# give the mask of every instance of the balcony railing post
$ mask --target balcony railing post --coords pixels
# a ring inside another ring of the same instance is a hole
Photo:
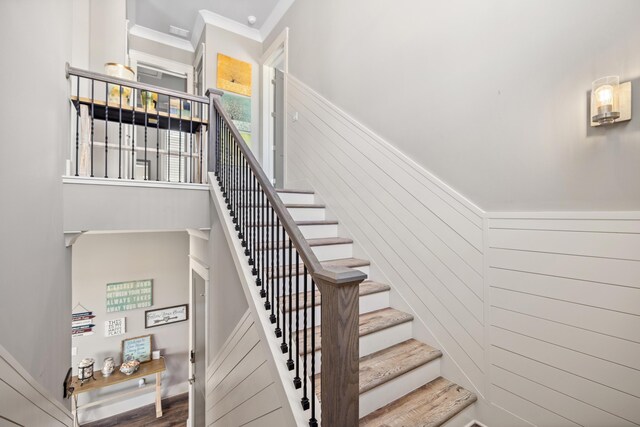
[[[359,334],[358,330],[359,322],[359,285],[363,278],[360,276],[348,281],[340,283],[326,278],[314,277],[315,281],[320,291],[322,301],[321,306],[321,337],[322,359],[321,382],[321,403],[322,425],[329,426],[357,426],[359,419]]]
[[[219,135],[220,129],[213,128],[213,126],[218,126],[217,115],[216,109],[214,103],[214,99],[220,99],[223,94],[222,91],[211,88],[207,90],[206,95],[209,99],[209,130],[207,133],[207,144],[208,150],[207,165],[208,172],[215,172],[214,168],[216,164],[215,154],[217,149],[216,145],[216,141],[220,139],[215,136]]]

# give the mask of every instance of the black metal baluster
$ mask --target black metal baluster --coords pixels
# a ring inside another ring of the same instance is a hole
[[[266,194],[261,190],[261,198],[260,220],[258,225],[260,235],[262,240],[260,256],[260,262],[258,270],[261,278],[261,289],[260,294],[262,298],[267,297],[267,293],[265,290],[265,269],[268,264],[265,260],[268,253],[269,243],[267,237],[267,228],[264,223],[265,219],[266,201]]]
[[[76,80],[77,84],[76,86],[77,94],[77,98],[75,103],[76,113],[76,140],[75,161],[75,176],[79,176],[79,133],[80,111],[80,95],[79,91],[80,85],[80,77],[76,75]]]
[[[136,131],[135,116],[137,103],[136,96],[136,89],[131,87],[132,96],[133,100],[132,113],[132,126],[131,131],[132,135],[131,146],[131,180],[135,180],[135,139]]]
[[[276,303],[274,299],[275,295],[275,278],[276,274],[275,263],[275,253],[277,242],[275,230],[275,212],[272,205],[270,207],[270,217],[269,226],[271,235],[270,244],[270,253],[271,251],[270,262],[271,266],[270,271],[270,286],[271,300],[272,302],[271,307],[271,311],[270,320],[272,324],[276,323],[275,307]]]
[[[293,352],[292,339],[293,334],[292,327],[292,318],[294,310],[292,303],[293,293],[292,272],[293,268],[292,247],[292,242],[290,238],[288,238],[288,245],[289,253],[288,251],[289,274],[289,299],[288,306],[289,304],[288,319],[288,346],[289,358],[287,361],[287,366],[289,370],[293,370],[295,366],[294,364],[292,350]],[[296,276],[299,274],[299,270],[295,270]],[[297,309],[296,311],[296,317],[297,315]]]
[[[122,86],[118,86],[119,90],[119,132],[118,155],[118,179],[121,179],[121,165],[122,155],[121,151],[122,143]]]
[[[286,354],[288,350],[287,341],[287,326],[286,322],[287,318],[286,303],[287,299],[286,294],[286,284],[288,279],[291,280],[287,275],[286,267],[287,263],[286,254],[287,256],[286,245],[286,233],[284,227],[282,227],[282,240],[279,244],[281,243],[282,259],[282,264],[279,268],[281,278],[281,282],[278,287],[282,289],[280,300],[282,305],[280,312],[282,316],[282,336],[281,351]]]
[[[190,113],[189,136],[189,169],[190,173],[189,182],[193,184],[194,178],[194,173],[193,150],[193,119],[194,119],[193,115],[195,108],[198,103],[191,102],[191,106]]]
[[[274,300],[276,305],[275,313],[276,317],[276,325],[275,334],[279,339],[282,335],[282,330],[280,327],[280,318],[281,320],[280,311],[280,281],[283,281],[284,277],[279,273],[284,270],[280,268],[280,219],[276,216],[275,220],[276,222],[276,238],[274,242],[274,246],[276,247],[276,255],[275,268],[273,274],[276,279],[275,284],[275,291],[276,295]]]
[[[168,104],[168,118],[167,141],[167,180],[165,181],[170,182],[170,153],[171,131],[171,95],[167,98],[169,99]]]
[[[303,398],[301,399],[301,403],[304,410],[309,409],[310,405],[308,396],[307,383],[309,379],[307,367],[308,361],[308,340],[309,330],[307,326],[308,315],[307,314],[308,305],[307,296],[308,294],[307,269],[306,265],[303,265],[303,331],[303,372]],[[312,336],[316,332],[312,330],[310,332]],[[312,348],[311,352],[315,351]]]
[[[259,210],[258,193],[258,186],[255,174],[250,169],[251,185],[251,202],[254,206],[251,212],[250,223],[254,228],[248,227],[248,230],[250,234],[251,250],[251,256],[249,260],[250,264],[253,264],[252,273],[255,277],[258,271],[256,265],[258,262],[257,243],[257,230],[255,227]]]
[[[158,95],[158,100],[156,104],[156,181],[159,181],[159,172],[161,168],[160,161],[160,138],[159,134],[160,126],[160,122],[159,99],[159,93]]]
[[[148,104],[147,99],[145,96],[144,105],[144,115],[145,113],[144,120],[144,181],[148,180],[148,175],[149,171],[148,170],[147,151],[148,145],[147,136],[148,114]],[[152,97],[151,93],[147,92],[151,97]]]
[[[94,96],[94,87],[95,81],[93,78],[91,81],[91,144],[90,167],[90,176],[94,178],[94,105],[95,101]]]
[[[105,161],[104,178],[108,178],[108,124],[109,112],[108,89],[108,83],[105,82],[105,157]]]
[[[300,328],[300,293],[300,261],[299,254],[296,249],[296,272],[299,274],[296,274],[296,330],[295,339],[296,347],[298,351],[297,358],[300,353],[300,342],[299,338]],[[295,364],[296,372],[293,382],[296,389],[299,389],[302,385],[300,375],[300,364],[298,359],[298,363]],[[303,306],[302,309],[304,310],[307,308]]]
[[[181,181],[182,175],[182,164],[181,162],[182,156],[181,157],[182,152],[182,110],[183,102],[181,98],[179,98],[179,151],[178,149],[179,156],[178,161],[179,159],[178,166],[178,178],[179,178],[178,182],[183,182]]]
[[[310,427],[317,427],[318,423],[315,417],[316,388],[315,367],[315,324],[316,326],[315,317],[315,282],[312,277],[311,284],[311,328],[312,332],[311,339],[311,346],[312,350],[311,355],[311,374],[310,376],[312,389],[311,396],[311,417],[309,421]]]
[[[200,134],[199,153],[199,172],[200,180],[199,178],[200,183],[203,183],[203,176],[204,174],[202,168],[203,159],[204,143],[204,139],[203,130],[204,124],[202,123],[204,115],[203,113],[204,109],[204,104],[200,102],[201,122],[199,129]],[[208,124],[208,130],[210,133],[210,128],[211,124]]]

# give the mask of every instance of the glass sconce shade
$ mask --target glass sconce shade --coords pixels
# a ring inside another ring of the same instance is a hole
[[[603,124],[612,123],[620,117],[619,98],[619,76],[608,76],[596,80],[592,83],[591,104],[591,111],[592,121]]]

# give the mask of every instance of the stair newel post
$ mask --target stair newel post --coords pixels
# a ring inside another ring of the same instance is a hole
[[[220,147],[218,146],[220,139],[220,122],[218,119],[218,113],[214,104],[214,101],[221,98],[223,92],[215,89],[211,88],[207,90],[206,95],[209,99],[208,111],[209,113],[208,121],[210,129],[207,133],[207,142],[208,148],[207,152],[208,156],[207,166],[208,172],[214,172],[218,175],[220,172],[219,168],[220,162],[216,162],[216,154],[220,152]],[[217,166],[218,170],[212,169]],[[212,125],[216,128],[211,129]]]
[[[321,297],[321,342],[322,359],[321,382],[321,408],[322,424],[329,426],[357,426],[359,421],[359,285],[367,276],[356,270],[331,269],[330,273],[335,273],[332,277],[316,275],[314,279],[320,291]]]

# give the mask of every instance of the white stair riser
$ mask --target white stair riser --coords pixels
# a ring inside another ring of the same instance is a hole
[[[322,224],[318,225],[303,225],[299,226],[300,231],[306,239],[338,237],[338,228],[337,224]],[[260,240],[264,239],[267,241],[274,241],[276,237],[275,233],[272,235],[271,227],[267,226],[268,227],[250,227],[250,229],[256,229]],[[280,232],[280,239],[282,239],[282,232]]]
[[[335,245],[313,246],[312,249],[319,261],[323,261],[346,258],[351,258],[353,253],[353,244],[337,244]],[[260,262],[271,265],[271,257],[274,257],[279,263],[278,265],[289,265],[289,256],[288,241],[287,244],[287,249],[283,250],[281,249],[272,251],[270,250],[259,252]],[[294,247],[292,245],[291,258],[295,264],[296,261],[296,252]]]
[[[315,198],[314,194],[298,193],[285,193],[277,192],[280,198],[284,204],[311,204],[315,203]]]
[[[325,220],[325,208],[287,208],[294,221],[302,221]]]
[[[364,295],[359,298],[359,313],[362,314],[389,307],[389,291],[374,294]],[[304,313],[306,310],[307,316],[307,322],[309,327],[311,320],[311,306],[305,310],[298,310],[292,314],[292,322],[293,330],[296,331],[296,315],[298,316],[299,326],[302,331],[304,328]],[[316,325],[321,324],[321,305],[315,307]],[[288,307],[289,303],[288,297],[285,303]],[[287,311],[286,315],[288,322],[289,315]],[[308,304],[311,304],[310,298],[308,298]]]
[[[407,394],[440,376],[440,360],[439,358],[397,377],[392,380],[378,386],[360,395],[359,406],[359,416],[363,417],[376,410]]]
[[[359,346],[359,356],[362,357],[392,346],[400,343],[412,338],[412,329],[411,322],[405,322],[405,323],[384,329],[365,336],[360,337]],[[321,372],[321,351],[315,351],[316,363],[316,373]],[[311,356],[307,356],[308,370],[310,370]],[[299,359],[302,363],[303,359],[301,355]]]
[[[289,291],[289,285],[288,276],[284,278],[278,278],[276,281],[277,286],[279,286],[280,291],[280,295],[288,295]],[[369,266],[364,266],[355,268],[363,273],[368,276],[370,272]],[[292,278],[292,288],[295,293],[296,279],[295,273]],[[311,277],[309,274],[307,277],[307,281],[308,291],[311,287]],[[299,277],[301,292],[303,287],[303,275],[300,275]],[[269,285],[272,283],[269,281]]]

